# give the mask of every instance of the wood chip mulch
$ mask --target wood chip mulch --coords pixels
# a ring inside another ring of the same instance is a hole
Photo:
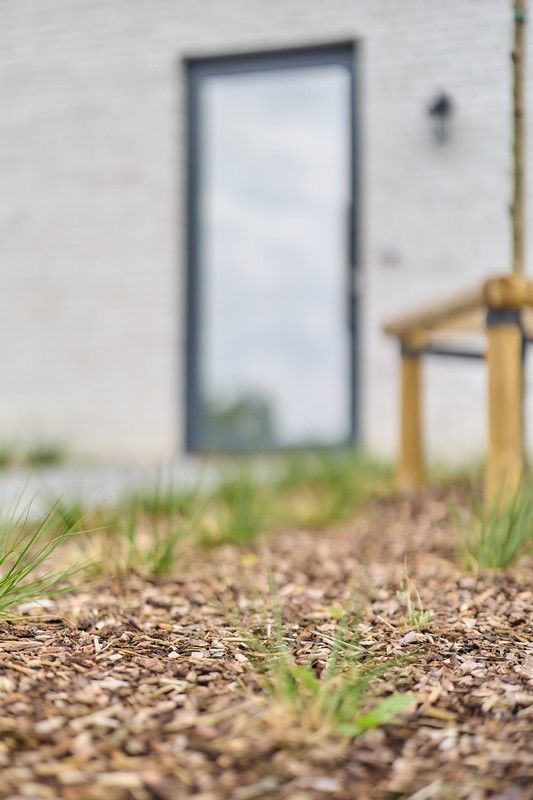
[[[270,537],[249,552],[230,547],[194,554],[181,562],[174,578],[153,583],[134,575],[126,581],[93,583],[39,607],[27,606],[24,620],[0,624],[0,798],[64,798],[68,800],[254,800],[258,798],[286,798],[291,800],[409,798],[413,800],[526,800],[533,797],[533,582],[528,557],[506,575],[466,575],[454,559],[454,537],[447,497],[431,492],[413,501],[399,498],[374,503],[351,525],[338,526],[327,532],[285,532]],[[380,682],[379,692],[407,691],[416,693],[418,703],[395,722],[351,740],[299,729],[284,710],[267,698],[250,663],[244,628],[265,626],[260,603],[269,603],[269,576],[273,576],[287,634],[301,663],[324,664],[337,623],[333,609],[344,606],[355,588],[365,599],[360,626],[361,642],[378,660],[412,654]],[[435,612],[429,626],[420,630],[408,623],[405,594],[398,593],[406,572],[424,607]]]

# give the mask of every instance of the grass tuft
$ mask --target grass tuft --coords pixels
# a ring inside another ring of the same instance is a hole
[[[47,513],[50,527],[55,527],[64,533],[71,532],[81,532],[86,525],[86,521],[90,518],[92,523],[97,512],[87,511],[81,501],[68,499],[64,496],[56,500],[50,500],[49,509]]]
[[[38,444],[30,448],[26,453],[24,459],[25,463],[34,466],[50,466],[59,464],[65,461],[65,452],[63,448],[58,445],[51,444]]]
[[[303,731],[328,732],[350,738],[357,737],[365,731],[385,724],[413,705],[416,699],[412,694],[395,693],[383,699],[375,700],[376,682],[396,665],[391,661],[379,664],[366,653],[360,643],[357,631],[359,617],[349,610],[333,615],[339,618],[326,665],[319,673],[313,663],[299,664],[284,636],[281,615],[274,596],[273,607],[274,622],[269,625],[270,635],[266,640],[253,637],[250,650],[260,656],[254,661],[260,679],[267,693],[290,711],[295,724]]]
[[[197,541],[200,516],[205,500],[198,490],[178,490],[171,488],[164,490],[156,488],[128,497],[114,509],[109,509],[99,520],[101,528],[99,570],[108,574],[123,575],[136,572],[153,577],[161,577],[170,573],[183,546],[187,543]]]
[[[424,608],[420,594],[415,583],[408,575],[407,566],[404,567],[405,576],[400,586],[398,594],[405,602],[407,623],[411,628],[426,629],[430,627],[434,614],[433,609]]]
[[[497,571],[506,569],[513,565],[518,559],[533,543],[533,495],[525,490],[508,503],[496,505],[487,512],[475,506],[473,521],[459,529],[459,552],[464,565],[468,569],[482,568]]]
[[[351,449],[343,451],[317,451],[289,458],[287,465],[276,485],[285,509],[286,523],[319,528],[336,521],[348,519],[368,500],[389,490],[392,486],[393,470],[387,465],[377,461],[356,450]]]
[[[179,548],[183,543],[189,527],[185,521],[171,517],[154,517],[146,513],[142,505],[129,502],[117,510],[116,515],[108,518],[108,524],[102,526],[99,540],[97,562],[99,573],[120,577],[136,572],[146,576],[157,578],[168,574],[174,566]],[[91,546],[94,542],[92,535],[86,545]]]
[[[200,521],[199,538],[203,544],[216,545],[229,543],[243,545],[249,544],[272,523],[274,498],[271,488],[268,484],[259,483],[249,471],[244,472],[223,482],[215,488],[206,500],[204,513]]]
[[[433,609],[424,609],[414,608],[408,618],[409,625],[414,628],[421,629],[427,629],[430,625],[434,615]]]
[[[11,445],[3,443],[5,444],[0,445],[0,469],[5,469],[13,465],[17,462],[17,451],[15,447]]]
[[[130,498],[130,504],[139,505],[143,510],[146,515],[157,517],[172,517],[176,516],[183,517],[193,512],[197,505],[198,501],[198,490],[191,488],[185,488],[181,489],[171,485],[165,490],[158,484],[150,489],[149,489],[136,496]]]
[[[0,617],[13,616],[17,606],[32,600],[50,596],[66,589],[68,581],[82,566],[76,565],[60,569],[48,569],[48,562],[50,558],[65,541],[73,535],[72,529],[60,530],[59,534],[53,514],[49,512],[39,523],[30,526],[26,520],[22,523],[4,522],[0,527]]]

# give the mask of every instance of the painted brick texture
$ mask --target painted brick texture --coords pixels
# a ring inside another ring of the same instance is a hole
[[[363,267],[361,345],[362,428],[365,443],[377,452],[392,453],[396,438],[396,352],[380,331],[381,320],[420,301],[472,283],[482,275],[507,269],[510,248],[507,206],[510,194],[510,3],[502,0],[217,0],[0,0],[0,236],[2,365],[0,399],[0,440],[64,440],[79,455],[146,461],[166,458],[183,447],[184,93],[183,56],[297,46],[351,39],[360,41],[360,222]],[[431,454],[460,460],[483,450],[485,433],[485,377],[483,365],[441,362],[428,364],[426,402]],[[431,140],[425,107],[441,88],[453,97],[456,110],[450,142],[439,147]],[[528,107],[533,110],[533,82],[529,82]],[[529,50],[533,55],[533,26],[529,27]],[[529,138],[529,164],[533,163],[533,145]]]

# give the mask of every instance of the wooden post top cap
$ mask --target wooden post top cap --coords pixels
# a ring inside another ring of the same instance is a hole
[[[485,284],[483,290],[483,296],[486,306],[491,309],[520,309],[527,305],[531,305],[533,301],[533,283],[529,282],[525,276],[517,274],[489,279]]]

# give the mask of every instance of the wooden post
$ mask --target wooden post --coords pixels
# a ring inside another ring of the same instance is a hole
[[[490,281],[487,287],[486,297],[489,302],[487,321],[488,346],[487,350],[488,378],[489,451],[487,459],[485,497],[488,506],[503,505],[513,498],[520,488],[524,471],[523,416],[523,336],[519,312],[523,302],[521,284],[518,280],[525,272],[525,112],[524,97],[526,0],[513,0],[514,22],[514,43],[512,55],[513,93],[513,190],[511,208],[512,238],[512,267],[514,279],[497,287],[505,292],[497,300],[496,307],[490,302]],[[521,290],[511,299],[512,290]]]
[[[397,480],[399,488],[409,491],[418,489],[424,484],[424,462],[422,412],[422,390],[421,355],[414,350],[402,344],[401,359],[401,422],[400,449]]]
[[[525,270],[525,146],[526,142],[525,135],[524,78],[525,66],[525,38],[526,8],[527,0],[514,0],[514,45],[512,55],[513,89],[513,194],[511,206],[513,272],[522,274]]]
[[[487,352],[488,374],[488,405],[489,443],[486,474],[485,499],[489,507],[507,503],[515,496],[520,487],[524,469],[522,396],[523,392],[523,339],[518,310],[489,310],[487,321],[488,348]]]

